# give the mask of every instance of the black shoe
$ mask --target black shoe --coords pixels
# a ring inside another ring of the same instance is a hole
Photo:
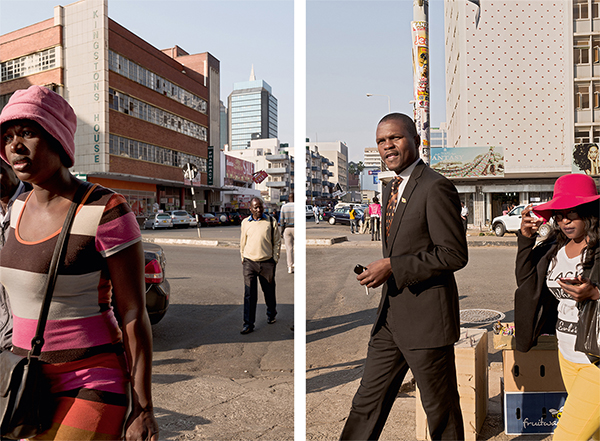
[[[254,331],[254,326],[248,325],[244,325],[242,331],[241,329],[240,334],[248,334]]]
[[[276,322],[276,318],[274,317],[272,318],[268,318],[268,319],[267,323],[270,324],[274,324]]]

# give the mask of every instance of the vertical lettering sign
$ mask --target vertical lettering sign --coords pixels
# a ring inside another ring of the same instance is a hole
[[[108,49],[107,30],[108,26],[107,7],[107,0],[87,0],[69,4],[63,8],[64,15],[63,48],[65,96],[77,114],[78,128],[74,138],[77,148],[74,172],[78,173],[103,172],[108,171],[107,155],[108,139],[108,92],[107,63]]]
[[[100,71],[101,67],[99,62],[100,58],[100,54],[101,44],[99,28],[101,27],[99,10],[95,8],[92,13],[94,24],[94,29],[92,33],[93,63],[92,77],[93,79],[93,91],[94,89],[93,99],[96,103],[100,102],[101,97],[100,92]],[[93,117],[94,121],[93,130],[93,149],[94,153],[93,158],[93,163],[100,163],[100,142],[102,134],[99,122],[101,121],[99,112],[95,112]]]
[[[207,170],[207,185],[213,185],[214,171],[214,147],[212,146],[208,146]]]

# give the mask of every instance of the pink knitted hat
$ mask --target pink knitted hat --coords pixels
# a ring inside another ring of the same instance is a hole
[[[77,126],[77,118],[73,109],[62,96],[44,87],[34,85],[25,90],[19,90],[14,93],[0,115],[0,126],[10,121],[24,119],[33,120],[39,124],[53,137],[59,142],[70,159],[70,164],[65,164],[69,167],[73,166],[75,146],[74,138]],[[4,149],[0,149],[0,155],[4,161],[8,162]]]

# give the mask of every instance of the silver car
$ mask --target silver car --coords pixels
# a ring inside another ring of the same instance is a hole
[[[190,226],[191,218],[190,214],[186,211],[182,210],[175,210],[171,212],[170,211],[173,227],[178,227],[187,228]]]
[[[172,228],[173,225],[170,213],[157,213],[151,215],[142,225],[145,230],[149,228],[153,229],[160,228]]]

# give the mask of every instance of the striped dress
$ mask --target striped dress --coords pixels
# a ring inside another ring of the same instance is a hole
[[[140,230],[135,217],[124,197],[108,189],[97,186],[89,190],[77,211],[70,236],[64,262],[59,271],[44,336],[45,341],[40,359],[44,362],[44,372],[49,380],[56,409],[52,427],[36,439],[76,440],[99,439],[120,439],[128,404],[126,395],[129,385],[129,376],[123,351],[122,335],[111,306],[111,284],[105,259],[141,240]],[[59,232],[37,242],[27,242],[19,237],[19,223],[31,193],[26,193],[14,201],[7,241],[0,254],[0,281],[5,287],[9,295],[14,319],[13,352],[26,356],[35,333],[50,262]]]

